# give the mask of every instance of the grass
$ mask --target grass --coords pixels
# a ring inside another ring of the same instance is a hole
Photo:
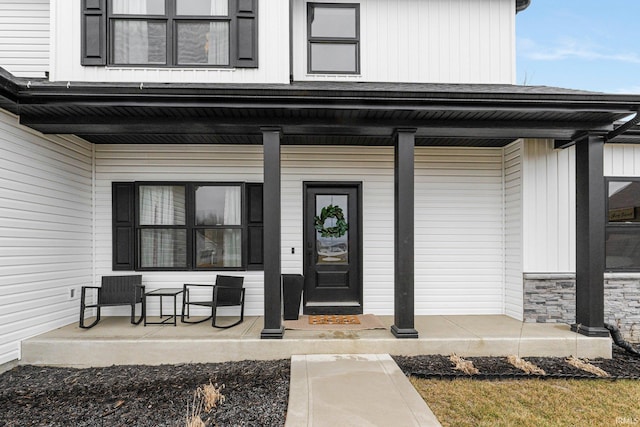
[[[465,379],[447,380],[428,380],[411,378],[412,383],[444,426],[506,426],[531,427],[554,426],[640,426],[640,381],[634,380],[609,381],[605,380],[520,380],[486,381]]]

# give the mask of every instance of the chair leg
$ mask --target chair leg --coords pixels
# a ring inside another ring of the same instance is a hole
[[[146,311],[145,306],[144,300],[143,298],[141,309],[141,313],[140,318],[136,320],[135,315],[135,309],[136,305],[135,303],[131,305],[131,324],[138,325],[144,320],[146,314],[145,311]]]
[[[96,320],[90,324],[89,325],[85,325],[85,319],[84,317],[86,308],[84,304],[81,304],[81,311],[80,316],[79,327],[85,329],[89,329],[96,325],[100,320],[100,308],[98,305],[97,309],[97,313]]]

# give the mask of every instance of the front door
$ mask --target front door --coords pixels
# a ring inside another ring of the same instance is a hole
[[[362,278],[361,197],[361,183],[320,183],[304,183],[304,275],[305,279],[304,298],[304,314],[359,314],[363,313],[362,302]]]

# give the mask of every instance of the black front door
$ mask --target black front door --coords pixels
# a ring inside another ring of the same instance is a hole
[[[361,193],[361,183],[323,183],[304,183],[304,275],[305,279],[304,300],[304,314],[359,314],[363,312],[362,303],[362,282]]]

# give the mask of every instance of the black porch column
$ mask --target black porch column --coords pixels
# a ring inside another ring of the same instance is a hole
[[[280,138],[281,132],[279,128],[266,128],[261,128],[263,136],[264,160],[263,207],[264,233],[264,328],[261,333],[261,339],[281,339],[285,333],[281,321],[282,312],[281,287],[281,191]]]
[[[603,165],[604,137],[596,135],[589,135],[583,139],[577,142],[575,147],[576,175],[576,323],[571,329],[586,336],[599,337],[609,336],[609,332],[604,328],[604,281],[605,259],[605,187]]]
[[[414,326],[414,161],[415,129],[397,129],[394,136],[395,142],[395,158],[394,171],[395,175],[394,214],[394,323],[391,327],[391,331],[396,338],[418,338],[418,333]]]

